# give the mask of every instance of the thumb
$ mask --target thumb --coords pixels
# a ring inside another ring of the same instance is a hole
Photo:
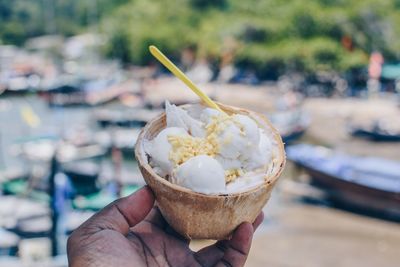
[[[134,226],[143,220],[151,210],[154,204],[154,196],[149,187],[145,186],[129,196],[117,200],[107,206],[92,217],[75,231],[85,235],[90,235],[96,232],[107,229],[117,231],[125,235],[129,232],[129,228]]]

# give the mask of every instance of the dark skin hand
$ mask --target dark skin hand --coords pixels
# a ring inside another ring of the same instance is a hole
[[[104,266],[111,267],[140,266],[169,266],[173,267],[186,266],[197,266],[201,267],[216,266],[234,267],[243,266],[247,258],[250,248],[254,230],[260,225],[263,219],[263,213],[259,215],[253,224],[243,222],[234,232],[231,239],[220,241],[197,252],[192,251],[189,247],[189,241],[173,231],[165,221],[158,210],[154,205],[154,197],[148,186],[127,197],[117,200],[96,214],[73,232],[68,241],[68,258],[70,267],[100,267]]]

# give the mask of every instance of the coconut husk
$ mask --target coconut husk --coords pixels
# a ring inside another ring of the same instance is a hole
[[[225,105],[219,104],[222,109],[229,114],[237,113],[249,116],[255,120],[275,140],[277,150],[273,154],[273,158],[265,177],[265,182],[257,187],[251,188],[244,192],[221,195],[208,195],[195,192],[191,190],[172,183],[156,174],[148,162],[148,156],[145,152],[143,146],[144,140],[152,140],[160,131],[166,127],[166,114],[164,113],[150,121],[142,130],[137,140],[135,151],[135,155],[138,162],[142,174],[146,182],[153,191],[159,208],[166,221],[179,233],[185,237],[191,239],[210,239],[219,240],[228,238],[239,225],[244,222],[253,222],[260,212],[270,197],[271,192],[279,177],[284,167],[286,161],[283,142],[279,134],[266,117],[260,114],[243,109]]]

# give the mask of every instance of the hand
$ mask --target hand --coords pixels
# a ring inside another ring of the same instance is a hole
[[[235,267],[244,265],[250,249],[253,233],[263,219],[263,213],[259,215],[253,224],[243,223],[234,232],[230,240],[220,241],[197,252],[193,252],[189,247],[189,241],[178,234],[167,224],[157,208],[153,207],[154,203],[154,196],[148,187],[145,187],[135,193],[125,198],[120,199],[112,203],[92,217],[73,232],[67,244],[69,267],[100,267],[104,266],[111,267],[140,266],[171,266],[175,267],[184,266],[231,266]]]

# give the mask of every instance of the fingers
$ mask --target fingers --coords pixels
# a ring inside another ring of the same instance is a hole
[[[263,221],[264,219],[264,214],[262,210],[261,212],[256,218],[252,225],[253,225],[254,231],[255,232],[256,230]]]
[[[224,250],[219,245],[226,241],[219,241],[214,244],[203,248],[196,253],[195,252],[194,256],[198,263],[199,262],[201,266],[209,267],[213,266],[223,257],[224,253]]]
[[[264,218],[263,212],[261,212],[254,221],[253,224],[248,223],[244,223],[239,226],[235,231],[231,239],[232,240],[225,240],[219,241],[213,245],[204,248],[198,251],[195,255],[196,260],[203,266],[213,266],[217,263],[218,264],[222,264],[222,266],[230,265],[235,266],[242,266],[246,260],[248,252],[249,252],[252,238],[254,232],[262,222]],[[235,248],[240,249],[238,252]],[[235,245],[239,243],[239,247]],[[228,262],[229,259],[233,262]],[[245,229],[242,228],[244,224]],[[246,241],[247,239],[247,243],[242,241]]]
[[[247,257],[250,250],[253,233],[253,228],[252,224],[248,223],[242,223],[237,229],[234,233],[231,240],[225,242],[221,249],[224,250],[224,254],[222,258],[215,266],[218,267],[223,267],[230,266],[235,267],[244,266]]]
[[[143,188],[127,197],[121,199],[116,202],[115,205],[118,210],[125,219],[130,228],[134,226],[143,220],[148,215],[152,208],[154,204],[154,196],[152,192],[149,187],[145,186]]]
[[[148,215],[145,219],[145,221],[158,227],[162,229],[166,228],[167,224],[168,225],[164,218],[163,217],[158,207],[154,206]]]
[[[80,234],[92,234],[100,230],[109,229],[117,231],[125,235],[129,232],[129,228],[134,226],[140,222],[145,218],[152,208],[154,203],[154,197],[150,189],[146,186],[127,197],[117,200],[106,207],[93,216],[93,217],[83,224],[77,231],[84,232]]]

